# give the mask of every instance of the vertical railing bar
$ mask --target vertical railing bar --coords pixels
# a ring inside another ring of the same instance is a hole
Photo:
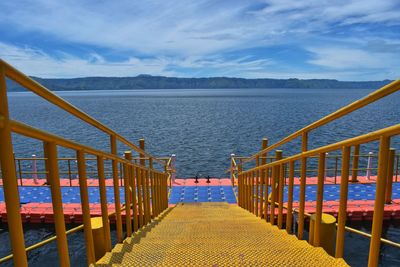
[[[105,244],[105,248],[106,252],[112,251],[111,250],[111,238],[109,221],[108,214],[107,196],[106,191],[106,186],[104,172],[104,158],[101,156],[97,156],[97,168],[99,183],[99,188],[101,207],[102,219],[104,238]]]
[[[358,182],[357,178],[358,176],[359,157],[360,151],[360,145],[356,145],[355,144],[354,149],[352,164],[352,177],[351,182]]]
[[[151,201],[150,205],[151,209],[151,218],[155,218],[155,207],[154,202],[155,198],[154,187],[154,175],[153,164],[153,160],[151,157],[149,160],[150,177]]]
[[[10,241],[13,254],[14,255],[13,260],[15,266],[27,266],[28,264],[25,249],[25,243],[21,217],[20,212],[20,200],[18,190],[18,184],[16,174],[14,157],[13,156],[13,149],[9,114],[5,73],[5,66],[0,63],[0,114],[3,118],[3,127],[0,127],[0,158],[3,184],[4,196],[6,207]]]
[[[54,219],[56,231],[57,239],[57,244],[58,252],[59,256],[60,266],[70,266],[68,247],[64,217],[62,201],[61,189],[59,177],[59,170],[57,158],[57,148],[55,142],[49,142],[46,146],[48,158],[48,175],[51,182],[51,186],[50,186],[52,201]]]
[[[84,233],[86,244],[86,250],[88,265],[95,264],[95,256],[93,236],[92,234],[91,219],[89,204],[88,191],[87,184],[86,169],[85,154],[83,150],[79,150],[77,153],[77,158],[79,181],[79,186],[80,192],[82,213],[84,228]]]
[[[150,175],[149,170],[145,170],[145,181],[146,199],[146,211],[147,209],[146,216],[146,221],[148,224],[151,220],[151,215],[150,198],[149,181],[149,177]]]
[[[388,167],[387,176],[387,180],[385,196],[385,202],[386,204],[390,204],[392,203],[392,199],[393,181],[394,161],[395,155],[395,150],[394,148],[390,148],[389,152],[389,156],[387,165]]]
[[[390,137],[385,136],[381,136],[380,139],[379,155],[378,160],[378,174],[376,184],[376,192],[372,225],[372,229],[369,253],[368,266],[373,267],[378,266],[380,250],[380,241],[382,230],[382,226],[384,210],[385,200],[385,191],[387,179],[387,165],[389,154],[390,141]]]
[[[260,176],[260,172],[257,170],[255,173],[255,201],[254,208],[255,214],[258,218],[259,214],[259,194]],[[256,166],[257,168],[260,164],[260,159],[258,155],[256,158]]]
[[[326,154],[324,153],[320,153],[319,155],[318,166],[318,174],[317,195],[316,208],[315,221],[314,232],[313,245],[317,247],[321,246],[320,245],[321,237],[321,226],[322,216],[323,204],[324,184],[325,164]]]
[[[298,239],[303,239],[304,232],[305,206],[306,181],[307,171],[307,159],[308,158],[304,157],[301,159],[301,163],[300,184],[300,190],[299,205],[298,226],[298,234],[297,232]],[[302,136],[302,152],[306,152],[307,151],[308,141],[308,133],[303,131]]]
[[[292,231],[292,227],[293,213],[293,198],[294,178],[294,171],[295,167],[294,164],[295,162],[294,161],[290,161],[289,164],[289,168],[288,187],[288,194],[287,213],[286,226],[286,230],[290,235]]]
[[[143,213],[144,215],[143,208],[143,198],[142,183],[142,170],[140,167],[136,167],[138,168],[138,198],[139,216],[139,221],[140,229],[144,224],[144,218]]]
[[[132,229],[131,210],[131,196],[129,186],[129,175],[130,177],[129,170],[129,166],[127,163],[123,163],[123,172],[125,200],[125,216],[126,234],[129,238],[132,234]],[[130,157],[126,154],[130,154],[130,151],[127,152],[129,153],[125,152],[125,158],[126,158]]]
[[[342,148],[342,165],[341,176],[340,193],[340,197],[338,217],[338,223],[337,232],[336,243],[335,258],[343,258],[344,247],[345,233],[345,226],[347,214],[347,210],[348,188],[349,173],[350,157],[350,150],[351,148],[347,146]]]
[[[276,183],[276,175],[277,171],[276,170],[276,166],[273,166],[271,172],[271,198],[270,217],[270,222],[273,226],[275,223],[275,211],[276,193],[275,187]]]
[[[114,195],[115,209],[116,225],[117,235],[117,239],[118,243],[122,243],[123,238],[122,237],[122,224],[121,211],[120,194],[119,187],[118,166],[118,162],[114,159],[112,159],[112,163],[113,183]],[[111,147],[111,153],[115,155],[117,155],[117,140],[115,135],[111,135],[110,137]]]
[[[284,194],[284,190],[285,172],[285,164],[283,163],[284,164],[280,164],[279,169],[280,167],[279,176],[279,182],[278,187],[279,185],[279,195],[278,193],[279,198],[278,203],[279,203],[278,210],[278,228],[281,229],[282,229],[283,223],[283,210]]]
[[[20,159],[17,159],[18,167],[19,177],[20,181],[20,185],[23,186],[23,179],[22,174],[21,163]]]
[[[255,186],[254,181],[255,177],[254,173],[256,172],[253,171],[251,172],[250,173],[250,200],[249,198],[250,202],[250,212],[254,213],[254,184]]]
[[[132,190],[131,194],[132,198],[133,214],[133,231],[135,232],[137,231],[139,227],[138,220],[138,215],[137,196],[137,182],[136,184],[137,176],[137,169],[135,166],[131,165],[130,168],[131,170],[130,175],[131,173],[130,180],[131,190]]]
[[[71,163],[69,158],[67,161],[68,171],[68,175],[70,187],[72,186],[72,182],[71,169]]]
[[[269,171],[269,167],[266,167],[265,170],[265,193],[264,210],[264,217],[267,222],[268,222],[268,218],[269,200],[269,176],[270,178]]]

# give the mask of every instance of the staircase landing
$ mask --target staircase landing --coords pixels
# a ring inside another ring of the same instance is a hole
[[[330,256],[321,248],[312,247],[305,241],[300,241],[294,236],[287,234],[285,230],[280,230],[241,208],[235,205],[230,205],[226,203],[183,203],[169,209],[158,218],[133,236],[126,239],[124,243],[116,246],[112,252],[108,253],[98,262],[99,266],[119,265],[130,266],[243,266],[347,266],[343,259],[336,259]]]

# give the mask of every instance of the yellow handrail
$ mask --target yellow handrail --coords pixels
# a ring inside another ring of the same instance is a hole
[[[238,172],[238,181],[239,205],[257,215],[258,201],[262,206],[265,202],[264,210],[260,209],[259,216],[268,219],[270,223],[275,224],[275,205],[271,206],[268,216],[269,202],[277,203],[278,209],[278,227],[282,227],[283,210],[284,206],[283,197],[283,190],[285,166],[289,164],[288,207],[287,222],[292,223],[293,201],[293,183],[295,168],[295,162],[300,162],[300,190],[298,226],[297,235],[299,239],[303,238],[305,210],[305,195],[307,167],[307,158],[318,158],[318,167],[317,194],[314,226],[312,244],[319,247],[321,236],[321,222],[323,206],[323,190],[326,167],[326,153],[333,151],[341,150],[342,161],[341,180],[339,210],[339,220],[337,224],[336,248],[335,257],[343,257],[344,239],[344,231],[349,230],[345,224],[347,203],[348,185],[350,174],[348,170],[352,170],[352,183],[359,169],[358,164],[360,145],[379,140],[380,145],[379,149],[376,185],[376,193],[373,217],[372,233],[362,235],[371,237],[369,254],[369,266],[377,266],[379,257],[379,245],[382,239],[381,232],[384,206],[385,202],[390,201],[393,176],[393,170],[395,151],[390,149],[390,137],[400,135],[400,124],[395,125],[334,143],[308,150],[308,133],[312,130],[369,104],[383,97],[400,90],[400,81],[396,81],[345,107],[340,109],[288,136],[248,158],[241,158],[241,165],[256,158],[256,166],[249,169]],[[282,152],[277,150],[275,161],[259,163],[260,157],[299,136],[302,138],[302,152],[294,155],[290,155],[284,158],[279,157]],[[272,191],[270,200],[261,200],[265,185],[267,196],[270,182]],[[350,147],[354,147],[352,168],[350,168]],[[396,247],[400,245],[392,241],[386,240],[384,242]],[[261,176],[267,177],[261,184],[261,190],[258,182]]]
[[[399,90],[400,90],[400,80],[397,80],[373,92],[361,99],[357,100],[350,104],[310,124],[284,138],[272,145],[254,154],[247,159],[243,159],[243,163],[253,160],[258,156],[260,156],[279,147],[288,142],[296,138],[308,133],[312,130],[331,122],[346,115],[378,100]]]
[[[15,266],[27,266],[27,251],[48,243],[46,240],[25,248],[25,242],[23,233],[16,172],[11,133],[16,133],[26,137],[32,138],[43,142],[45,165],[47,178],[51,185],[52,204],[55,222],[57,247],[61,266],[70,266],[68,247],[66,235],[72,231],[65,231],[65,225],[59,177],[58,155],[57,148],[61,147],[70,149],[76,152],[82,215],[88,265],[94,264],[100,255],[96,254],[95,248],[98,244],[94,242],[88,194],[86,155],[95,156],[97,161],[97,172],[99,179],[102,223],[104,231],[104,239],[105,251],[110,251],[111,247],[110,238],[109,216],[108,212],[104,174],[104,159],[112,161],[115,212],[112,213],[116,220],[117,236],[118,243],[123,241],[122,213],[123,209],[128,217],[125,221],[126,235],[131,237],[132,231],[130,215],[133,208],[134,231],[138,230],[168,207],[167,170],[159,171],[153,169],[153,160],[158,162],[165,166],[164,160],[159,160],[144,151],[144,140],[140,140],[140,149],[129,142],[124,138],[92,118],[9,65],[3,61],[0,61],[0,148],[0,159],[4,193],[12,252],[6,259],[13,258]],[[110,135],[111,152],[102,151],[35,128],[20,122],[10,119],[9,114],[7,96],[6,77],[14,80],[45,99],[75,116]],[[124,158],[117,155],[117,140],[121,141],[138,153],[141,159],[139,164],[133,163],[131,158]],[[127,208],[120,204],[119,175],[124,180],[123,186],[125,190],[125,201]],[[145,158],[148,158],[149,166],[146,166]],[[120,171],[118,165],[123,166]],[[133,203],[129,204],[132,198]]]
[[[150,158],[154,158],[154,157],[111,129],[98,121],[86,113],[74,106],[55,94],[45,87],[37,82],[16,69],[6,62],[0,59],[0,63],[5,69],[5,75],[30,91],[36,94],[51,103],[71,114],[85,122],[108,134],[109,135],[114,137],[140,154],[142,154]],[[157,159],[155,160],[161,164],[164,162]]]

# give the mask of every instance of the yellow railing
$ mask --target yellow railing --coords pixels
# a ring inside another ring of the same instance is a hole
[[[74,231],[66,231],[65,226],[60,183],[57,148],[62,147],[75,151],[76,155],[83,221],[83,226],[88,264],[93,264],[101,255],[95,254],[95,245],[93,240],[92,225],[88,196],[86,157],[94,157],[96,161],[102,216],[102,224],[104,235],[105,251],[111,251],[111,243],[108,210],[107,206],[104,165],[106,160],[111,162],[112,171],[115,211],[112,215],[116,218],[117,242],[123,242],[123,227],[122,211],[125,210],[125,222],[126,236],[131,236],[133,232],[150,222],[151,218],[157,216],[168,207],[168,187],[167,180],[168,172],[166,168],[165,160],[158,159],[148,153],[144,149],[144,140],[140,140],[137,146],[42,86],[0,59],[0,159],[11,247],[13,254],[0,260],[0,262],[13,258],[15,266],[27,266],[27,251],[50,242],[45,240],[26,249],[24,239],[20,208],[15,161],[13,156],[12,133],[35,139],[43,142],[46,174],[50,185],[56,233],[56,238],[50,239],[57,241],[58,254],[61,266],[70,266],[69,253],[66,235]],[[11,119],[9,115],[7,96],[6,78],[12,79],[27,89],[74,116],[104,132],[110,137],[111,152],[102,151],[32,127],[23,123]],[[127,151],[123,157],[117,156],[117,141],[127,146],[140,156],[139,163],[134,163],[131,151]],[[123,185],[125,192],[125,205],[121,205],[119,189],[119,175],[123,180]],[[162,172],[157,170],[153,167],[153,162],[160,163],[163,168]],[[118,164],[122,164],[122,170],[118,169]]]
[[[400,134],[400,124],[389,127],[332,144],[310,150],[307,150],[308,142],[308,135],[310,131],[346,115],[383,97],[400,90],[400,81],[396,81],[363,98],[311,124],[253,155],[247,159],[242,160],[243,164],[255,159],[256,166],[248,170],[238,172],[238,190],[239,205],[274,224],[277,212],[277,226],[283,228],[283,211],[285,207],[283,197],[285,164],[289,166],[286,229],[290,234],[290,226],[293,220],[292,216],[293,210],[293,196],[295,164],[300,162],[300,194],[298,214],[298,230],[297,235],[299,239],[303,239],[304,227],[304,220],[307,215],[305,211],[305,196],[307,165],[307,159],[316,156],[318,160],[317,183],[316,220],[313,235],[313,246],[320,246],[320,234],[323,203],[323,192],[325,172],[326,153],[337,151],[341,152],[341,170],[340,203],[338,219],[335,257],[343,257],[345,223],[347,214],[347,205],[348,185],[350,174],[350,155],[351,147],[354,147],[354,155],[352,165],[354,171],[358,169],[358,157],[361,145],[375,141],[379,141],[379,148],[375,202],[369,256],[369,266],[377,266],[378,262],[381,238],[381,233],[385,201],[391,189],[391,184],[393,180],[393,165],[389,159],[394,157],[394,151],[390,149],[390,138]],[[261,163],[259,158],[267,158],[267,153],[298,137],[302,137],[302,152],[282,159],[282,151],[276,150],[275,161],[268,163]],[[267,188],[271,184],[271,189]]]

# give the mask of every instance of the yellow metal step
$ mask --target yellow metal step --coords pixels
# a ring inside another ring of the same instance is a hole
[[[97,262],[98,266],[242,266],[347,266],[344,260],[331,257],[323,249],[310,246],[306,241],[298,240],[294,235],[289,235],[283,230],[269,224],[238,206],[225,203],[194,203],[192,204],[180,204],[164,213],[161,218],[155,220],[143,229],[117,246]]]

